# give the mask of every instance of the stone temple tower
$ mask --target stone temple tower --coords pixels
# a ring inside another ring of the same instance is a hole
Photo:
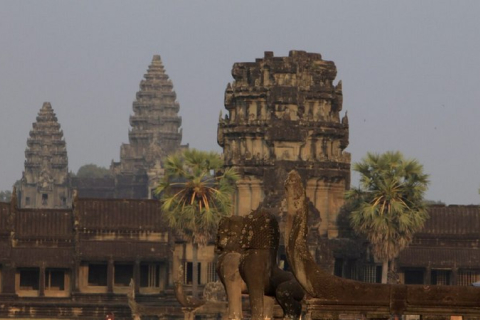
[[[133,109],[134,113],[130,118],[129,144],[121,145],[120,162],[112,163],[112,170],[116,177],[117,192],[116,197],[137,198],[143,198],[150,197],[151,190],[157,185],[159,176],[162,174],[161,161],[165,156],[178,150],[181,146],[182,133],[180,128],[181,124],[181,118],[178,114],[179,108],[172,82],[166,73],[159,55],[155,55],[143,79],[140,83],[140,90],[136,95],[136,99],[133,103]]]
[[[56,116],[49,102],[45,102],[39,112],[28,139],[27,143],[25,167],[22,178],[19,192],[20,206],[26,208],[67,208],[71,206],[71,194],[69,185],[68,162],[66,144]]]
[[[340,114],[342,107],[342,83],[333,84],[337,71],[334,62],[323,60],[320,54],[297,51],[291,51],[288,57],[274,57],[273,52],[265,52],[265,57],[250,63],[235,63],[232,70],[233,83],[228,84],[225,94],[225,104],[228,114],[220,120],[218,127],[218,143],[223,149],[226,166],[237,168],[242,178],[237,184],[236,207],[236,214],[244,215],[261,205],[271,209],[282,217],[283,184],[287,173],[292,169],[298,170],[304,180],[312,211],[316,214],[313,221],[320,237],[336,238],[338,231],[336,221],[339,210],[344,202],[344,193],[350,184],[350,154],[344,151],[349,141],[349,128],[346,113],[341,119]]]

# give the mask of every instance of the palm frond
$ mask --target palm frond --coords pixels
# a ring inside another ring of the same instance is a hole
[[[423,198],[428,185],[428,175],[423,173],[423,167],[415,160],[405,159],[401,153],[390,151],[380,155],[369,153],[362,161],[353,165],[353,169],[360,173],[360,184],[358,188],[353,188],[345,193],[345,197],[347,201],[347,206],[351,209],[350,216],[350,222],[353,229],[359,234],[365,235],[370,242],[375,256],[379,259],[391,259],[410,243],[414,235],[423,225],[428,216]]]

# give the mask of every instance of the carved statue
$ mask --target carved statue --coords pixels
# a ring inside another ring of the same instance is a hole
[[[274,297],[282,308],[286,319],[299,319],[301,312],[301,301],[304,296],[303,290],[291,273],[278,268],[276,260],[279,238],[278,222],[273,215],[263,210],[258,210],[245,217],[235,216],[221,219],[217,236],[217,249],[220,254],[217,265],[217,272],[226,289],[229,306],[229,318],[241,318],[241,297],[243,280],[248,290],[252,315],[253,320],[262,320],[266,317],[272,318],[271,313],[273,309],[270,302],[266,297]]]
[[[287,220],[285,228],[286,253],[295,277],[307,293],[313,299],[307,304],[311,319],[319,319],[337,317],[340,312],[344,314],[358,314],[361,306],[364,313],[368,315],[368,310],[374,310],[375,318],[382,318],[389,319],[391,315],[413,314],[418,315],[444,315],[459,314],[473,316],[480,316],[480,289],[473,287],[445,286],[435,286],[365,283],[334,276],[319,267],[315,262],[310,253],[306,244],[308,208],[305,192],[300,175],[295,171],[291,171],[285,183],[285,193],[287,201]]]

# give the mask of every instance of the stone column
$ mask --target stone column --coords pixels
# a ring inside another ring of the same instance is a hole
[[[112,258],[111,257],[108,261],[107,270],[107,292],[109,293],[113,293],[114,279],[114,262]]]
[[[426,285],[431,285],[431,266],[429,266],[431,265],[427,266],[424,277],[424,281]]]
[[[14,262],[6,262],[2,267],[2,277],[3,275],[2,282],[3,287],[2,290],[2,294],[7,294],[14,295],[16,294],[15,281],[16,275],[15,277],[16,270]]]
[[[41,297],[45,296],[46,278],[45,269],[45,263],[42,263],[40,267],[39,282],[39,296]]]
[[[80,279],[80,263],[77,257],[76,259],[75,257],[74,261],[72,273],[72,290],[75,294],[76,293],[80,291],[80,283],[79,285]]]
[[[258,207],[259,203],[263,200],[264,196],[264,194],[260,180],[255,179],[251,181],[251,210],[256,210]]]
[[[452,274],[451,285],[457,285],[458,279],[458,269],[455,265],[452,269]]]
[[[237,215],[243,216],[249,214],[251,209],[251,198],[250,187],[247,180],[239,180],[237,183],[238,196],[237,197]]]
[[[170,268],[169,266],[169,262],[162,261],[161,265],[160,263],[159,278],[159,287],[161,291],[161,292],[165,291],[167,283],[167,276],[169,273]]]
[[[136,259],[134,264],[133,275],[134,285],[135,285],[134,289],[136,294],[139,293],[140,289],[140,260],[138,259]]]
[[[329,209],[330,187],[330,183],[325,180],[320,180],[317,186],[315,197],[316,197],[316,202],[315,200],[317,210],[319,210],[320,214],[321,221],[320,228],[320,236],[328,236],[329,216]]]

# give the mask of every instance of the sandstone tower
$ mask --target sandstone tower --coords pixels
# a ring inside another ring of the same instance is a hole
[[[63,138],[63,133],[57,120],[57,118],[49,102],[45,102],[39,112],[28,139],[27,143],[25,167],[22,178],[19,192],[20,206],[27,208],[67,208],[71,206],[71,193],[69,187],[68,160],[67,155],[66,144]]]
[[[140,90],[136,95],[136,99],[133,103],[133,109],[134,113],[130,118],[129,144],[121,145],[120,162],[112,163],[112,170],[116,178],[116,198],[144,198],[151,197],[151,191],[158,183],[158,179],[162,174],[161,161],[165,156],[178,150],[181,146],[182,133],[180,128],[181,124],[181,118],[178,114],[179,108],[172,82],[166,73],[159,55],[155,55],[140,85]]]
[[[306,191],[316,216],[318,234],[322,237],[335,238],[338,233],[336,219],[340,208],[344,202],[344,193],[350,183],[350,154],[344,151],[349,141],[349,128],[346,114],[340,118],[342,107],[342,83],[333,84],[337,72],[334,62],[322,60],[321,55],[302,51],[291,51],[288,57],[274,57],[273,52],[265,52],[265,57],[250,63],[235,63],[232,70],[234,82],[228,85],[225,94],[225,104],[228,114],[218,124],[218,143],[223,149],[226,166],[237,168],[242,178],[237,184],[236,207],[236,214],[244,215],[257,208],[260,204],[282,214],[283,185],[287,172],[294,168],[299,171],[306,185]]]

